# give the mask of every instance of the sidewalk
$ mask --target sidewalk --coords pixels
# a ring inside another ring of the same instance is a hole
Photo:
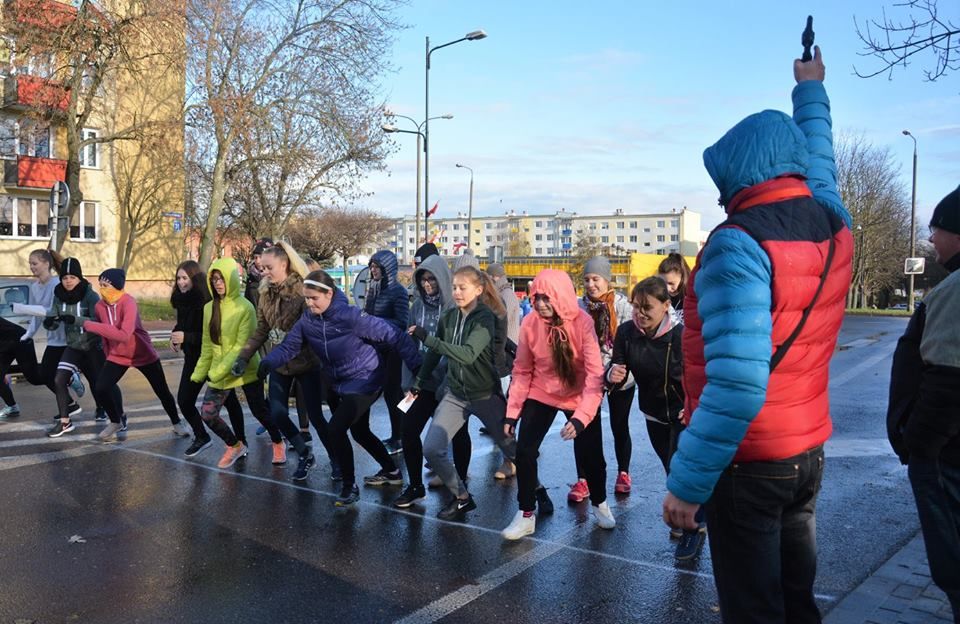
[[[824,624],[949,624],[954,622],[950,605],[944,593],[932,583],[921,534],[918,532],[916,536],[830,611],[824,620]]]

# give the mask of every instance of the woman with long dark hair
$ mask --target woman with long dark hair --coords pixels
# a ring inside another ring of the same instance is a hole
[[[689,266],[683,256],[678,253],[670,253],[660,264],[658,268],[659,277],[666,283],[674,316],[678,324],[683,324],[684,317],[683,312],[684,301],[691,271]]]

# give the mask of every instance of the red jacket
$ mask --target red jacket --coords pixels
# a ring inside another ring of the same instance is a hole
[[[102,336],[106,360],[127,367],[137,367],[147,365],[160,359],[153,346],[149,335],[142,325],[135,299],[130,294],[125,294],[112,306],[101,299],[96,305],[95,310],[99,322],[89,321],[84,322],[84,330]]]

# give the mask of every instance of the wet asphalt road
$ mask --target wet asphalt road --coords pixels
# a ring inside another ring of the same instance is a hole
[[[336,492],[324,454],[303,486],[289,480],[294,466],[272,467],[267,436],[252,437],[255,424],[249,417],[250,457],[225,472],[215,467],[224,446],[219,442],[192,461],[181,456],[189,441],[173,438],[166,418],[140,374],[133,370],[120,382],[131,423],[127,441],[111,446],[93,442],[92,400],[85,396],[78,431],[53,441],[42,436],[55,409],[48,390],[17,383],[13,388],[24,411],[19,419],[0,424],[0,622],[257,622],[618,622],[719,623],[708,550],[698,563],[677,566],[660,511],[665,482],[639,417],[633,418],[633,494],[611,502],[618,524],[612,532],[594,528],[588,504],[566,505],[566,488],[574,479],[572,444],[561,441],[558,427],[548,435],[541,454],[541,476],[557,505],[556,514],[539,520],[534,538],[507,544],[498,535],[516,511],[514,483],[491,478],[500,458],[472,421],[474,448],[470,486],[479,507],[465,523],[445,523],[434,518],[447,495],[432,491],[423,505],[404,512],[388,507],[400,488],[363,489],[360,506],[346,511],[332,507]],[[835,425],[818,512],[819,572],[816,589],[825,612],[917,532],[918,524],[905,472],[886,444],[884,424],[890,356],[906,321],[902,319],[848,317],[833,364],[831,385]],[[610,493],[615,479],[612,438],[604,425]],[[389,427],[382,401],[374,408],[374,430],[385,435]],[[358,448],[358,475],[375,473],[375,463]],[[180,369],[178,360],[165,363],[168,382],[175,389]]]

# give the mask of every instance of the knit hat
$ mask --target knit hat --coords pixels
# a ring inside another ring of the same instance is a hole
[[[117,290],[123,290],[126,278],[125,273],[121,268],[112,268],[104,271],[99,275],[99,279],[109,282],[112,287]]]
[[[946,230],[956,234],[960,234],[960,186],[959,186],[943,198],[937,205],[934,210],[930,223],[930,227],[934,227]]]
[[[466,249],[461,255],[457,257],[454,263],[454,272],[463,267],[470,266],[479,269],[479,262],[472,250]]]
[[[262,255],[265,250],[270,248],[274,246],[274,241],[270,238],[261,238],[255,245],[252,252],[252,255]]]
[[[439,255],[439,251],[435,244],[431,243],[425,243],[419,247],[416,251],[412,262],[416,265],[421,263],[430,256]]]
[[[84,277],[82,271],[81,265],[78,259],[69,256],[62,261],[58,274],[62,277],[67,275],[71,275],[81,279]]]
[[[486,270],[487,274],[493,277],[506,277],[505,269],[501,263],[493,263],[488,265]]]
[[[584,266],[583,275],[592,274],[599,275],[609,282],[612,280],[612,273],[609,260],[603,256],[597,256],[587,261]]]

